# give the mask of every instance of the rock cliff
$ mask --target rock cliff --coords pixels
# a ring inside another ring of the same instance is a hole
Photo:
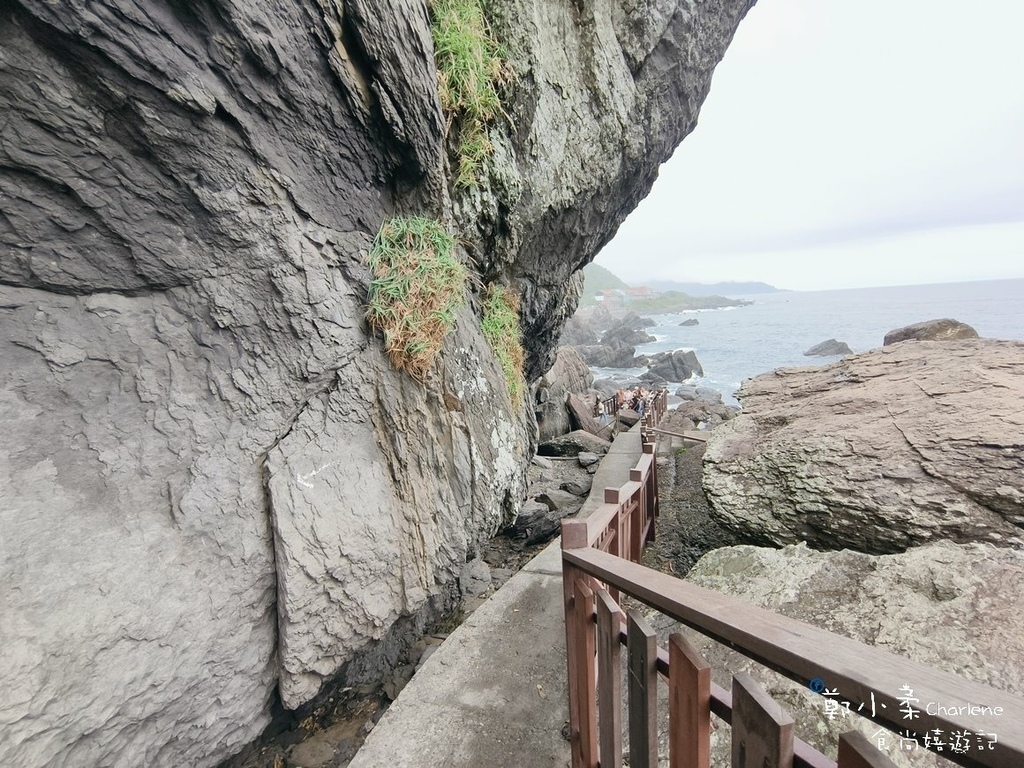
[[[779,370],[747,381],[741,390],[742,414],[713,432],[705,456],[705,486],[718,521],[756,543],[779,545],[805,541],[818,549],[854,549],[871,553],[898,552],[930,540],[977,541],[1019,548],[1024,544],[1024,433],[1024,343],[975,339],[954,341],[906,341],[852,356],[828,366]]]
[[[0,761],[7,765],[212,765],[239,748],[265,726],[276,689],[286,707],[299,706],[400,619],[427,611],[482,542],[518,510],[534,428],[527,397],[510,403],[500,369],[479,328],[477,299],[460,312],[437,365],[422,385],[392,370],[363,322],[369,242],[384,219],[394,214],[434,215],[463,236],[464,258],[482,282],[502,281],[518,289],[531,381],[549,366],[560,327],[576,306],[582,268],[648,190],[661,162],[693,127],[712,72],[751,0],[564,4],[511,0],[493,2],[493,26],[514,71],[502,120],[489,133],[496,150],[477,189],[451,187],[445,118],[439,104],[427,5],[413,0],[322,2],[108,0],[69,4],[14,0],[0,5],[0,346],[0,409],[7,436],[0,450],[0,564],[5,593],[0,609],[0,640],[6,662],[0,674]]]

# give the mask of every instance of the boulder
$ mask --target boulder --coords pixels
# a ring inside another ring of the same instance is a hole
[[[593,377],[584,361],[575,349],[563,346],[558,348],[554,364],[540,379],[539,386],[546,387],[554,393],[562,392],[581,394],[587,392],[593,384]]]
[[[678,324],[681,327],[689,327],[699,325],[699,320],[696,318],[690,318],[683,321]]]
[[[577,427],[572,421],[566,403],[568,396],[583,395],[589,391],[593,381],[593,377],[587,365],[573,347],[558,347],[555,363],[540,379],[536,390],[534,411],[537,420],[539,439],[544,440],[566,433]]]
[[[558,490],[551,489],[544,492],[536,497],[535,500],[548,506],[551,511],[559,511],[564,515],[573,513],[578,510],[581,502],[578,496],[560,489]]]
[[[945,341],[978,338],[979,336],[975,329],[968,325],[953,319],[945,318],[921,322],[890,331],[884,336],[883,347],[907,340],[928,341]]]
[[[1024,696],[1024,614],[1018,609],[1024,599],[1024,553],[981,544],[959,545],[939,541],[894,555],[874,556],[849,551],[817,553],[800,544],[777,550],[745,546],[726,547],[706,554],[687,575],[688,581],[925,664]],[[838,734],[858,727],[871,737],[880,727],[848,713],[828,718],[822,697],[697,634],[688,632],[701,654],[712,665],[715,681],[729,688],[726,670],[750,672],[777,702],[795,717],[802,737],[834,759]],[[900,766],[933,766],[947,763],[922,750],[901,754],[897,737],[884,730],[883,751]],[[715,754],[728,753],[729,728],[713,732]],[[663,620],[661,635],[674,630]]]
[[[833,338],[822,342],[812,347],[803,353],[806,356],[831,356],[852,354],[852,351],[846,343],[838,341]]]
[[[552,469],[553,465],[552,461],[548,458],[541,456],[534,456],[531,461],[531,463],[543,469]]]
[[[704,461],[704,484],[717,521],[752,542],[779,545],[806,541],[816,548],[851,548],[874,553],[896,552],[934,539],[989,542],[1005,546],[1021,547],[1024,524],[1024,452],[1020,449],[1024,423],[1024,343],[979,339],[894,345],[851,356],[827,366],[780,370],[748,380],[739,392],[744,411],[712,433]]]
[[[582,451],[601,455],[605,454],[611,445],[610,441],[601,438],[582,430],[577,430],[541,443],[538,447],[538,454],[542,456],[578,456]]]
[[[703,376],[703,370],[693,350],[680,349],[675,351],[658,353],[649,357],[648,364],[650,373],[656,374],[667,381],[678,382],[683,382],[687,380],[694,374]]]
[[[619,423],[627,427],[632,427],[640,421],[640,416],[638,412],[630,408],[619,408],[617,415],[617,419]]]
[[[514,522],[505,532],[509,537],[522,540],[523,546],[528,546],[548,540],[558,534],[563,513],[556,509],[552,509],[545,503],[538,501],[527,501],[523,505]]]
[[[459,575],[459,583],[462,594],[477,596],[487,593],[491,586],[491,571],[489,566],[482,558],[474,558],[465,564]]]
[[[571,480],[561,483],[560,489],[572,494],[576,496],[585,497],[590,493],[593,484],[593,480],[590,476],[576,480]]]
[[[647,357],[637,356],[633,346],[619,346],[593,345],[576,347],[575,348],[588,366],[607,368],[634,368],[641,367],[647,364]]]
[[[582,429],[592,434],[601,436],[607,430],[607,425],[600,422],[594,415],[594,405],[573,393],[567,396],[566,404],[570,417],[570,421],[574,429]]]

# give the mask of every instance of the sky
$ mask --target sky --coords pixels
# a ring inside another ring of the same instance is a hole
[[[1012,0],[760,0],[745,18],[715,75],[696,128],[662,167],[653,189],[595,260],[632,285],[657,278],[704,282],[761,280],[781,288],[809,290],[1024,277],[1024,1]]]

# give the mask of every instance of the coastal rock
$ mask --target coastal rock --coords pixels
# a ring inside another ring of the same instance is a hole
[[[574,347],[589,366],[608,368],[634,368],[641,367],[647,364],[647,358],[642,356],[636,356],[634,346],[623,346],[615,347],[603,345]]]
[[[694,374],[703,376],[703,369],[694,351],[681,349],[670,352],[664,352],[653,355],[648,359],[649,372],[661,377],[666,381],[681,382],[688,380]]]
[[[561,519],[564,515],[558,509],[553,510],[546,504],[539,501],[527,501],[523,505],[519,514],[512,525],[504,533],[514,539],[521,539],[524,546],[528,546],[548,540],[558,534]]]
[[[846,343],[838,341],[833,338],[822,342],[812,347],[803,353],[806,356],[831,356],[852,354],[852,351]]]
[[[688,327],[695,326],[699,325],[699,320],[696,318],[688,318],[677,325],[683,327]]]
[[[872,556],[850,551],[816,552],[799,545],[776,550],[741,545],[719,549],[704,555],[687,575],[688,581],[884,650],[1007,691],[1024,695],[1024,616],[1018,608],[1024,598],[1024,552],[984,545],[958,545],[941,541],[894,555]],[[799,723],[802,737],[834,758],[839,733],[858,727],[871,737],[880,727],[852,715],[827,717],[821,696],[691,631],[690,638],[713,667],[714,681],[729,687],[729,672],[748,671]],[[897,736],[888,734],[884,752],[900,766],[946,766],[946,762],[918,749],[909,760],[900,750]],[[717,752],[728,749],[730,731],[726,728],[713,734]],[[671,630],[663,621],[662,635]]]
[[[684,401],[701,400],[711,403],[721,404],[723,400],[721,392],[707,387],[698,387],[690,385],[685,385],[680,387],[675,391],[675,395]]]
[[[576,496],[585,497],[589,494],[593,484],[592,478],[587,477],[576,480],[572,480],[564,482],[560,485],[560,489],[572,494]]]
[[[609,441],[582,430],[576,430],[559,437],[546,441],[538,446],[538,454],[545,456],[577,456],[582,452],[604,455],[612,443]]]
[[[592,385],[593,390],[596,391],[602,400],[615,396],[622,385],[612,379],[603,378],[601,379],[595,379]]]
[[[650,189],[660,165],[693,127],[713,71],[751,0],[715,3],[644,0],[628,8],[505,0],[489,6],[489,22],[509,53],[512,77],[500,118],[487,135],[496,148],[477,187],[466,191],[449,182],[448,144],[457,140],[440,108],[428,10],[423,2],[215,0],[198,4],[127,0],[62,3],[16,0],[0,5],[0,106],[5,122],[0,150],[0,374],[2,563],[0,765],[216,765],[262,731],[275,708],[297,706],[447,599],[467,555],[516,515],[534,432],[529,402],[512,401],[472,303],[457,313],[455,330],[423,385],[393,370],[365,326],[368,250],[381,223],[397,213],[423,213],[451,223],[475,284],[503,282],[517,289],[530,383],[551,366],[559,330],[575,308],[583,282],[579,272]]]
[[[619,423],[627,427],[631,427],[638,423],[641,417],[638,412],[630,408],[623,407],[618,410],[617,415],[617,419]]]
[[[921,322],[890,331],[884,337],[883,345],[886,346],[907,340],[930,341],[946,341],[963,339],[978,338],[979,336],[975,329],[968,325],[953,319],[946,318]]]
[[[876,553],[896,552],[931,540],[979,541],[1020,548],[1024,539],[1024,455],[1020,439],[1024,431],[1024,343],[979,339],[894,345],[851,356],[827,366],[779,370],[747,381],[739,393],[744,407],[739,416],[713,431],[705,457],[705,488],[718,522],[753,542],[778,545],[806,541],[816,548],[849,548]]]
[[[568,396],[587,394],[594,379],[586,364],[575,349],[568,347],[559,347],[556,352],[555,364],[540,379],[536,388],[534,409],[537,422],[539,439],[543,441],[570,431],[574,428],[566,405]]]
[[[592,397],[585,400],[575,395],[569,395],[566,404],[570,417],[570,421],[574,429],[581,429],[606,439],[610,436],[610,425],[602,424],[594,414],[594,406]]]
[[[657,340],[643,329],[654,325],[654,321],[648,318],[643,318],[634,313],[629,313],[618,321],[601,336],[600,344],[613,347],[625,347],[652,342]]]

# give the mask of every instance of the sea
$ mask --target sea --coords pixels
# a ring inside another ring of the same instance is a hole
[[[745,379],[780,368],[826,364],[840,357],[807,357],[802,353],[831,337],[848,345],[855,353],[882,346],[886,332],[914,323],[939,318],[952,318],[972,326],[982,337],[1024,341],[1024,279],[1001,280],[818,291],[783,291],[740,297],[754,302],[745,306],[711,310],[699,310],[649,316],[658,324],[646,330],[658,340],[637,347],[638,355],[680,349],[694,350],[704,370],[704,377],[693,377],[686,383],[719,390],[727,404],[737,405],[736,392]],[[622,380],[644,373],[646,369],[592,369],[595,376]],[[687,318],[698,318],[698,326],[679,326]]]

